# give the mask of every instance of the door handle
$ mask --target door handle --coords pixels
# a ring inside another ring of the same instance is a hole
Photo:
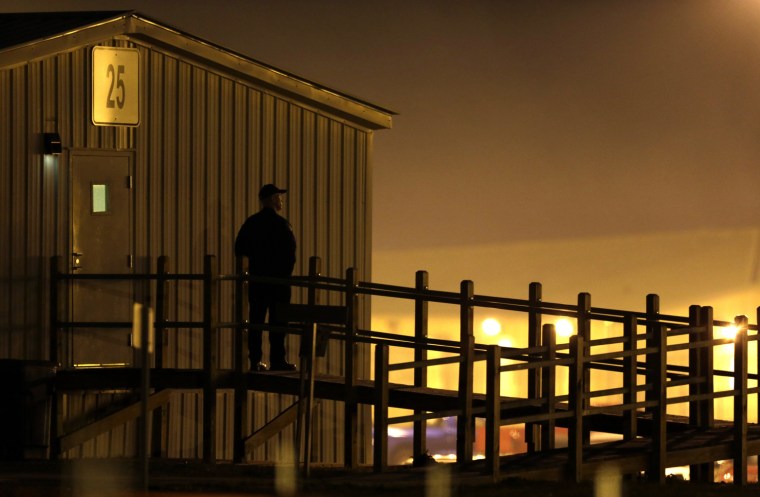
[[[85,254],[78,252],[73,252],[72,255],[72,270],[76,271],[82,268],[82,258]]]

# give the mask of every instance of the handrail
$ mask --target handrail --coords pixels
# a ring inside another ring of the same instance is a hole
[[[243,308],[245,283],[284,283],[309,290],[309,306],[318,303],[316,291],[341,293],[349,316],[345,325],[324,325],[319,328],[327,339],[344,341],[346,372],[346,428],[345,435],[346,467],[356,465],[354,442],[356,407],[353,344],[367,344],[375,347],[375,431],[383,433],[388,424],[413,421],[415,433],[414,450],[424,449],[424,421],[442,416],[457,416],[457,458],[464,463],[472,459],[472,417],[486,417],[488,472],[498,474],[499,425],[506,423],[525,423],[531,451],[554,448],[553,429],[560,421],[570,427],[568,477],[582,478],[583,470],[584,416],[619,414],[624,418],[624,438],[636,438],[637,413],[643,408],[652,415],[652,441],[654,452],[648,474],[659,482],[664,476],[667,406],[688,403],[689,424],[704,428],[714,425],[713,400],[734,397],[738,425],[735,443],[740,455],[746,444],[746,396],[760,394],[760,385],[749,388],[747,380],[760,381],[758,370],[749,372],[746,357],[746,343],[759,340],[758,326],[737,317],[733,323],[715,320],[709,307],[692,306],[688,317],[659,314],[659,298],[650,294],[645,312],[591,307],[589,294],[580,294],[577,305],[543,302],[539,284],[533,284],[529,300],[475,294],[472,282],[463,282],[459,292],[428,290],[426,273],[419,272],[416,286],[412,287],[357,281],[355,271],[349,268],[344,279],[319,275],[318,264],[310,264],[310,274],[287,279],[248,275],[238,259],[235,274],[217,274],[213,256],[206,256],[203,274],[172,274],[165,264],[154,274],[63,274],[51,263],[51,327],[56,333],[63,328],[128,328],[131,323],[67,321],[58,316],[59,284],[87,280],[158,281],[162,286],[158,296],[163,299],[171,282],[189,281],[204,284],[202,321],[170,320],[163,302],[155,324],[156,329],[200,328],[204,330],[204,398],[213,399],[217,367],[214,334],[221,328],[237,330],[236,336],[246,330],[304,334],[303,326],[275,326],[246,323]],[[414,370],[414,387],[427,387],[427,367],[457,364],[459,369],[459,396],[456,408],[431,413],[417,410],[412,416],[387,417],[389,390],[388,374],[393,371]],[[501,347],[474,342],[472,312],[477,307],[529,314],[532,337],[529,347]],[[356,298],[361,295],[410,300],[415,303],[415,335],[401,334],[358,328]],[[460,340],[445,340],[428,337],[428,303],[442,303],[460,308]],[[498,393],[503,376],[527,370],[531,384],[527,398],[505,399]],[[216,300],[221,283],[234,283],[237,301],[234,320],[219,321]],[[542,316],[562,316],[578,320],[578,332],[568,343],[557,344],[553,325],[541,323]],[[716,370],[713,364],[713,348],[734,344],[734,371]],[[591,370],[611,371],[623,375],[623,387],[594,388],[590,374]],[[624,335],[592,339],[590,323],[596,321],[623,323]],[[473,363],[486,361],[486,398],[473,395]],[[389,364],[389,347],[414,349],[415,360]],[[568,371],[568,395],[556,395],[556,371]],[[735,325],[739,331],[736,339],[712,337],[714,328]],[[383,470],[386,444],[376,437],[375,459],[376,469]],[[212,433],[204,425],[204,459],[213,460]],[[667,353],[688,352],[688,365],[668,364]],[[734,387],[715,391],[714,377],[719,376],[734,378]],[[242,373],[242,341],[236,339],[235,371]],[[215,406],[204,400],[204,418],[214,424]],[[668,388],[689,387],[689,395],[668,396]],[[609,405],[591,405],[591,399],[620,398]],[[237,399],[246,393],[239,383],[236,387],[236,409],[243,409]],[[235,411],[236,437],[240,437],[242,419]],[[595,347],[614,347],[623,349],[591,354]],[[56,338],[51,336],[51,357],[57,357]],[[427,358],[429,351],[451,354],[445,357]],[[746,467],[736,470],[740,478],[746,480]],[[640,392],[647,392],[644,401],[636,397]],[[242,458],[241,449],[236,449],[236,460]],[[647,377],[644,384],[639,383],[639,376]]]

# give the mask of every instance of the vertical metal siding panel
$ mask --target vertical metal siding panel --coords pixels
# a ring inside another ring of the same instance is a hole
[[[285,180],[284,186],[288,189],[282,214],[288,219],[294,231],[294,235],[297,239],[297,248],[302,236],[301,229],[302,225],[299,206],[303,202],[303,198],[299,195],[302,185],[301,170],[301,156],[302,138],[300,132],[301,110],[298,106],[288,103],[281,105],[278,120],[281,121],[280,129],[281,136],[277,139],[281,140],[280,147],[282,151],[281,162]],[[296,260],[293,274],[302,274],[303,262],[296,251]],[[300,291],[294,287],[292,294],[297,303],[300,297]]]
[[[149,236],[146,257],[160,254],[163,248],[161,245],[165,228],[163,221],[164,207],[163,161],[164,133],[166,126],[164,107],[165,101],[163,70],[164,55],[151,50],[149,59],[150,63],[148,102],[150,111],[147,119],[149,141],[141,145],[147,150],[149,160],[146,166],[146,174],[142,189],[148,199],[147,214]]]
[[[219,175],[220,127],[221,123],[220,108],[220,76],[206,71],[206,91],[205,95],[206,117],[206,126],[204,139],[206,143],[205,165],[204,163],[205,197],[203,224],[203,239],[204,255],[209,254],[217,256],[215,264],[219,263],[217,242],[218,238],[219,194]],[[215,435],[218,441],[222,415],[217,420],[217,431]],[[198,352],[202,355],[203,346],[199,343]],[[219,397],[217,393],[216,403],[219,407]],[[219,448],[217,444],[217,458],[219,454]]]
[[[39,308],[43,299],[41,282],[42,272],[41,234],[44,228],[40,209],[42,205],[42,155],[39,149],[41,142],[32,137],[40,137],[40,130],[43,129],[42,62],[29,64],[27,76],[28,93],[26,113],[28,117],[25,133],[29,138],[25,152],[26,158],[27,190],[26,199],[27,223],[25,228],[27,240],[25,256],[25,274],[24,291],[25,305],[23,311],[22,359],[38,359],[38,337],[41,325]]]
[[[300,185],[298,191],[298,211],[299,231],[302,237],[298,242],[298,257],[301,262],[300,267],[300,272],[305,275],[308,270],[308,258],[315,254],[315,236],[314,212],[317,208],[317,202],[315,174],[316,169],[315,146],[315,116],[313,112],[306,110],[300,110],[299,130],[301,145],[298,153]],[[304,291],[300,297],[304,299]]]
[[[100,458],[108,457],[110,454],[110,436],[111,431],[107,432],[104,432],[97,435],[93,438],[93,456]],[[111,404],[114,399],[114,395],[104,394],[89,394],[93,397],[92,399],[95,409],[100,409]]]
[[[360,249],[365,261],[364,265],[366,269],[365,277],[368,281],[372,281],[373,275],[372,247],[373,241],[373,167],[372,158],[373,150],[374,132],[368,131],[363,135],[364,139],[362,143],[363,148],[361,152],[362,162],[364,200],[362,214],[363,215],[362,222],[364,229],[361,240],[364,245]],[[366,307],[366,319],[369,319],[371,305],[368,303]]]
[[[287,188],[289,192],[286,201],[286,216],[291,224],[297,237],[297,248],[303,244],[304,221],[301,215],[303,205],[305,200],[301,194],[303,190],[302,159],[303,144],[302,127],[302,109],[294,105],[289,105],[287,109],[287,159],[288,179]],[[300,342],[298,337],[292,335],[287,338],[288,362],[298,364],[298,347]],[[297,254],[294,274],[306,274],[308,270],[308,255],[305,259]],[[298,287],[293,287],[292,292],[293,303],[304,303],[305,290]]]
[[[342,125],[332,120],[329,126],[330,141],[329,146],[329,162],[328,193],[328,220],[328,253],[330,257],[328,261],[328,270],[331,275],[343,275],[346,269],[342,247],[342,214],[344,199],[342,188],[342,178],[344,173],[343,154],[343,140]]]
[[[178,449],[181,438],[181,417],[177,414],[181,412],[179,408],[181,401],[181,392],[174,391],[170,396],[165,413],[167,420],[168,430],[166,434],[166,454],[168,458],[179,458],[179,453]]]
[[[264,107],[263,94],[259,91],[255,90],[251,90],[249,97],[249,115],[248,117],[249,129],[248,167],[247,184],[249,195],[246,199],[246,209],[249,215],[258,210],[259,204],[257,196],[258,190],[263,183],[263,139]]]
[[[152,134],[151,119],[152,88],[149,77],[152,68],[150,52],[142,51],[139,58],[140,81],[143,97],[139,103],[139,110],[142,124],[135,129],[135,161],[133,173],[134,177],[134,200],[133,211],[134,219],[133,223],[134,235],[133,246],[137,257],[148,257],[151,253],[152,229],[150,195],[151,189],[150,178]]]
[[[164,96],[162,103],[162,113],[164,117],[164,125],[160,131],[162,147],[161,163],[155,166],[161,172],[162,194],[161,216],[162,216],[161,242],[158,250],[155,254],[156,257],[173,253],[175,240],[176,222],[175,200],[176,196],[175,184],[176,172],[176,149],[178,113],[176,91],[177,87],[176,72],[176,59],[164,55],[162,62],[161,71],[163,82],[162,92]]]
[[[12,117],[12,71],[0,70],[0,107],[6,111],[0,113],[0,136],[7,137],[4,142],[6,146],[0,147],[0,221],[0,244],[7,249],[0,251],[0,358],[10,358],[10,337],[11,321],[10,317],[11,305],[11,274],[12,260],[9,249],[12,238],[12,225],[10,221],[12,210],[11,184],[12,142],[13,138]]]
[[[329,258],[328,269],[329,273],[341,277],[345,275],[346,265],[342,248],[342,235],[343,231],[342,216],[344,197],[342,186],[344,165],[343,160],[343,141],[342,124],[334,121],[330,121],[327,130],[329,136],[328,153],[329,161],[328,192],[328,242],[327,253]],[[332,421],[335,428],[335,438],[338,445],[335,449],[335,455],[340,461],[344,458],[343,443],[343,433],[344,415],[342,405],[336,407],[331,414]],[[336,342],[333,349],[339,360],[333,361],[338,365],[337,374],[345,374],[344,347],[342,343]],[[342,303],[342,296],[334,295],[331,303],[338,304]]]
[[[169,431],[167,454],[168,458],[178,458],[182,457],[182,442],[184,433],[183,430],[183,413],[184,391],[180,391],[172,395],[172,399],[167,412],[168,419]]]
[[[273,177],[275,184],[289,184],[289,157],[290,149],[288,145],[289,139],[289,109],[290,105],[286,102],[279,99],[275,99],[275,127],[274,142],[273,146],[274,150],[274,159],[273,164],[275,168]]]
[[[179,92],[178,77],[178,63],[176,59],[169,57],[164,57],[162,68],[164,86],[162,90],[164,94],[162,113],[165,119],[164,128],[160,131],[162,135],[163,153],[160,166],[162,178],[162,219],[161,242],[159,251],[155,253],[153,257],[169,256],[172,269],[176,268],[178,218],[177,205],[178,194],[177,189],[178,173],[177,168],[178,144],[180,133],[179,124],[181,118],[178,107]],[[169,335],[174,335],[174,330],[169,330]]]
[[[196,391],[192,397],[193,405],[192,417],[193,423],[188,425],[188,429],[192,430],[193,436],[188,438],[191,445],[188,446],[188,452],[194,454],[193,458],[201,458],[203,453],[202,438],[202,424],[203,420],[202,411],[202,391]]]
[[[81,405],[79,415],[75,419],[79,419],[87,413],[92,411],[95,406],[96,397],[88,392],[81,392]],[[86,457],[91,458],[96,455],[96,443],[97,437],[87,441],[82,444],[80,457]]]
[[[231,175],[229,179],[231,183],[231,226],[226,227],[230,244],[222,249],[228,251],[233,260],[230,272],[234,270],[234,240],[239,228],[251,213],[248,209],[248,203],[251,192],[249,188],[249,178],[252,161],[250,160],[248,143],[251,141],[250,104],[249,96],[253,93],[243,85],[237,84],[234,89],[234,112],[232,133],[233,137],[233,145]]]
[[[66,148],[73,146],[73,116],[71,110],[73,104],[71,95],[72,85],[72,57],[70,53],[67,54],[59,54],[57,57],[59,70],[59,74],[58,78],[60,82],[58,89],[58,113],[59,119],[58,125],[63,147]],[[65,159],[61,158],[59,165],[63,165]],[[68,188],[61,188],[62,193],[64,191],[68,192]],[[61,195],[62,201],[65,195]],[[68,250],[68,243],[65,248]],[[68,205],[67,201],[64,205]]]
[[[229,274],[234,266],[233,262],[234,256],[231,251],[234,241],[231,228],[233,224],[234,166],[233,161],[235,156],[234,125],[236,112],[239,107],[235,101],[236,93],[235,83],[228,79],[222,79],[220,83],[219,100],[219,130],[218,179],[217,208],[216,248],[215,253],[217,257],[220,272]],[[232,369],[232,328],[221,328],[218,335],[219,368]],[[231,322],[233,318],[232,308],[234,284],[228,281],[220,283],[219,309],[218,316],[222,322]],[[225,444],[216,446],[227,448]]]
[[[0,242],[5,249],[0,252],[0,314],[0,358],[11,358],[12,330],[12,316],[13,260],[11,246],[14,234],[13,229],[12,217],[14,213],[12,192],[13,164],[14,157],[13,146],[16,131],[14,125],[14,90],[15,72],[10,70],[2,70],[0,74],[0,107],[6,111],[0,113],[0,131],[6,138],[5,145],[0,150],[0,218],[2,222],[0,226]]]
[[[179,96],[178,73],[178,64],[175,58],[165,57],[163,62],[162,69],[164,84],[162,91],[165,95],[162,112],[166,120],[164,127],[161,131],[163,147],[163,153],[160,166],[162,178],[162,220],[161,241],[159,251],[152,255],[156,259],[161,256],[169,256],[169,270],[176,274],[176,266],[177,262],[176,253],[177,231],[177,184],[178,180],[177,163],[177,144],[180,138],[178,103]],[[172,346],[175,342],[176,330],[165,330],[162,338],[168,339],[168,344],[165,348],[164,367],[174,367]],[[172,312],[175,301],[176,283],[172,283],[167,289],[167,297],[166,308],[171,320],[175,319],[176,313]]]
[[[193,68],[193,142],[191,164],[192,170],[191,188],[192,194],[190,226],[191,235],[190,272],[201,273],[203,269],[203,259],[206,249],[206,226],[205,221],[207,200],[206,193],[206,131],[208,126],[206,101],[207,95],[206,73],[201,69]],[[186,367],[200,368],[202,364],[202,343],[200,330],[192,329],[190,333],[190,340],[184,352],[183,357]],[[190,319],[197,321],[201,320],[202,294],[200,284],[192,285],[191,297],[189,303]]]
[[[329,181],[330,169],[329,158],[330,136],[328,132],[330,122],[322,116],[317,116],[316,137],[317,142],[316,155],[316,197],[317,207],[315,211],[314,225],[319,228],[315,233],[315,254],[323,259],[323,271],[327,269],[329,240],[327,236],[330,230],[329,219]]]
[[[176,211],[176,224],[174,228],[174,237],[176,241],[176,251],[170,254],[171,258],[171,270],[176,273],[186,273],[190,271],[191,238],[192,234],[191,225],[191,176],[192,172],[191,157],[191,146],[193,142],[192,127],[192,68],[186,63],[180,62],[178,68],[178,99],[177,108],[179,113],[177,138],[176,189],[174,203]],[[179,282],[175,284],[173,314],[176,319],[187,320],[186,304],[190,301],[191,291],[191,282]],[[179,351],[180,337],[189,334],[187,330],[171,330],[169,351],[172,355],[168,364],[172,367],[180,367],[180,355]]]
[[[83,132],[84,136],[84,146],[88,148],[101,148],[101,127],[93,125],[91,119],[91,98],[92,66],[91,62],[92,46],[78,50],[81,64],[79,73],[82,77],[81,84],[75,87],[79,89],[79,97],[81,104],[79,107],[79,118],[84,128]]]
[[[50,281],[48,277],[49,260],[50,256],[60,253],[57,249],[56,243],[57,227],[59,220],[58,211],[55,204],[57,196],[57,185],[56,181],[59,157],[42,156],[42,189],[41,224],[42,228],[41,255],[40,267],[42,268],[40,277],[41,289],[38,300],[39,306],[36,311],[40,317],[49,315],[49,306],[48,290]],[[56,111],[57,101],[57,58],[52,57],[43,61],[43,102],[42,107],[43,117],[41,127],[42,132],[57,132],[59,116]],[[36,334],[37,340],[35,356],[43,360],[48,359],[49,328],[47,319],[42,318]]]
[[[238,230],[249,214],[247,207],[250,194],[247,186],[250,172],[249,147],[251,129],[250,120],[249,97],[252,91],[240,83],[234,86],[232,128],[230,132],[232,139],[232,151],[230,173],[230,202],[229,209],[231,218],[229,226],[223,226],[229,241],[227,245],[222,244],[222,250],[229,255],[231,262],[226,271],[233,275],[235,267],[234,241]],[[231,329],[229,349],[231,351],[230,358],[230,366],[233,367],[235,359],[234,352],[244,357],[243,367],[247,370],[247,345],[243,344],[243,350],[233,351],[233,344],[235,337],[235,331]],[[231,298],[234,298],[234,293],[230,292]],[[234,306],[228,305],[230,311]],[[234,315],[230,315],[234,320]]]
[[[276,109],[276,103],[273,97],[267,94],[262,94],[261,125],[260,129],[261,137],[260,144],[261,150],[260,163],[261,173],[260,184],[273,183],[277,183],[276,166],[276,149],[274,144],[276,137],[276,121],[275,117]]]
[[[354,258],[356,241],[356,229],[357,195],[355,181],[356,174],[355,139],[355,129],[344,125],[342,129],[342,143],[341,162],[343,166],[341,192],[342,190],[341,250],[344,267],[355,267],[360,275],[362,269]]]
[[[71,219],[69,182],[68,149],[72,142],[71,134],[72,124],[71,108],[72,104],[71,91],[72,87],[71,78],[72,69],[70,54],[60,54],[55,57],[58,73],[55,80],[56,88],[56,105],[57,125],[65,151],[55,159],[57,200],[56,211],[58,218],[55,255],[66,256],[70,250],[70,224]],[[63,295],[62,300],[67,301],[69,295]]]
[[[220,79],[218,75],[206,72],[207,85],[206,104],[207,110],[205,136],[206,145],[205,166],[205,193],[206,199],[204,213],[204,235],[203,240],[204,254],[218,255],[217,239],[218,223],[218,190],[220,135],[220,110],[219,106],[220,84]]]
[[[27,244],[27,235],[26,231],[27,221],[25,205],[27,199],[26,190],[27,186],[26,182],[27,162],[26,164],[27,136],[26,132],[27,124],[26,105],[28,89],[26,83],[27,65],[13,70],[13,94],[12,111],[16,131],[11,141],[12,156],[11,169],[11,237],[9,247],[9,251],[11,259],[11,284],[14,289],[24,285],[24,273]],[[23,358],[23,324],[24,297],[23,292],[13,291],[10,302],[10,347],[9,354],[10,358]]]
[[[72,127],[71,146],[77,148],[85,147],[88,145],[87,136],[87,124],[84,107],[86,103],[84,99],[83,90],[87,84],[84,69],[84,59],[83,52],[80,50],[71,53],[71,95],[72,105],[70,108]]]

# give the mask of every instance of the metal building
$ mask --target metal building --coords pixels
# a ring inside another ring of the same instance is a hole
[[[372,143],[374,131],[391,127],[392,112],[240,55],[133,12],[78,12],[39,14],[0,14],[0,360],[47,361],[50,338],[49,258],[63,255],[68,271],[80,273],[139,273],[154,270],[157,256],[168,256],[172,273],[201,273],[205,254],[216,255],[221,274],[234,272],[233,239],[244,219],[259,208],[256,193],[261,184],[272,182],[291,191],[284,213],[293,226],[298,242],[297,274],[306,274],[308,257],[315,255],[323,259],[323,274],[340,275],[349,267],[356,267],[361,280],[370,280]],[[94,330],[68,337],[61,368],[130,364],[134,360],[126,332]],[[129,304],[142,290],[131,285],[91,286],[80,284],[67,295],[67,316],[74,320],[129,319]],[[167,409],[168,423],[175,428],[162,447],[168,457],[199,458],[199,392],[176,393]],[[131,423],[64,453],[68,457],[131,455],[134,450]],[[201,367],[199,334],[190,328],[166,335],[165,367],[186,368]],[[117,391],[66,396],[63,419],[74,421],[122,395]],[[200,311],[200,288],[179,283],[169,296],[171,311],[177,320],[190,320]],[[271,395],[254,403],[250,426],[259,426],[291,401]],[[340,444],[326,436],[314,446],[318,461],[340,461]],[[318,415],[324,433],[334,433],[343,413],[326,402]],[[218,431],[218,459],[230,459],[227,426],[221,422]],[[221,334],[220,367],[230,367],[230,333]],[[221,316],[231,319],[231,291],[223,291],[219,303]],[[253,460],[273,457],[274,447],[265,446],[254,454]],[[338,372],[342,366],[337,359],[326,366]],[[364,302],[363,319],[368,323],[369,305]],[[229,405],[229,399],[221,394],[219,405]]]

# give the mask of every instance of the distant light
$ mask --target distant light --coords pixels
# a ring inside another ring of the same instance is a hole
[[[388,437],[393,438],[403,438],[407,436],[408,435],[407,431],[404,430],[400,428],[394,427],[388,427],[387,431]]]
[[[729,326],[718,328],[720,329],[719,334],[723,338],[734,340],[738,334],[739,328],[735,325],[729,325]]]
[[[513,345],[512,341],[508,338],[504,338],[500,340],[499,339],[498,345],[501,347],[512,347]]]
[[[557,336],[567,338],[574,334],[574,327],[571,321],[567,319],[559,319],[555,324],[555,328]]]
[[[485,335],[490,336],[494,336],[498,335],[501,331],[501,324],[497,319],[493,318],[487,318],[481,323],[481,328]]]

